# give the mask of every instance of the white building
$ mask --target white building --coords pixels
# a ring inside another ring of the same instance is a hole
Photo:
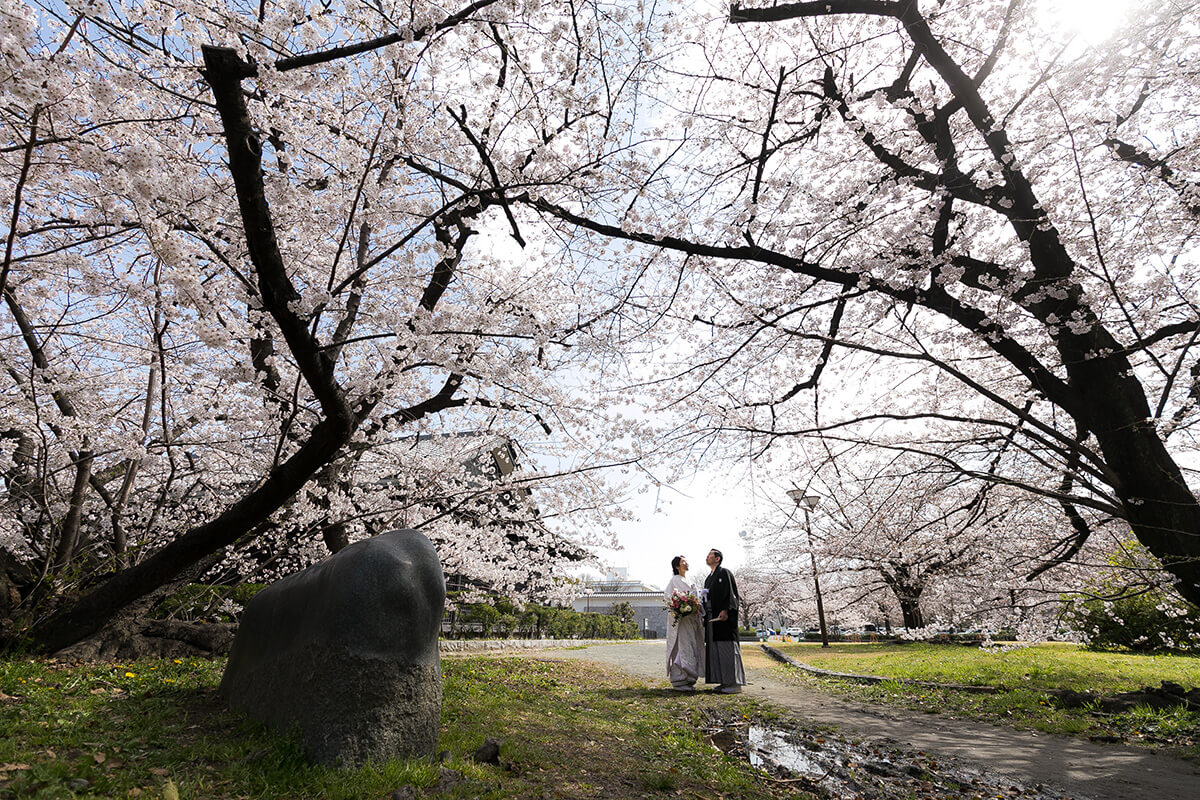
[[[582,612],[607,613],[615,604],[628,603],[634,609],[636,622],[644,638],[665,638],[669,622],[661,589],[636,581],[626,580],[624,568],[600,581],[590,581],[585,584],[584,592],[571,603],[572,609]]]

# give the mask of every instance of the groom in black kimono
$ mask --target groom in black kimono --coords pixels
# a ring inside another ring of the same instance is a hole
[[[715,691],[722,693],[739,693],[746,682],[740,652],[738,636],[738,596],[733,574],[722,566],[723,556],[719,550],[712,549],[705,560],[712,571],[705,582],[706,595],[705,604],[706,619],[705,632],[705,683],[717,684]]]

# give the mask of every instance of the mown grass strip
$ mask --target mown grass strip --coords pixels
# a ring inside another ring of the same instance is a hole
[[[1047,643],[1009,649],[989,650],[969,646],[916,643],[898,644],[836,644],[827,649],[808,643],[771,643],[780,651],[811,666],[834,671],[937,682],[996,686],[1008,688],[1065,689],[1111,693],[1158,685],[1163,679],[1189,686],[1200,686],[1200,658],[1191,656],[1155,655],[1092,652],[1073,644]]]
[[[1200,714],[1181,708],[1155,709],[1140,707],[1120,714],[1105,714],[1089,708],[1071,709],[1058,707],[1046,692],[1057,689],[1114,694],[1170,681],[1188,686],[1200,686],[1200,657],[1089,652],[1075,645],[1052,643],[991,652],[959,645],[907,644],[838,644],[826,649],[803,643],[772,643],[779,651],[807,665],[838,672],[879,675],[890,679],[881,683],[865,684],[824,677],[786,667],[792,681],[863,700],[1013,725],[1017,727],[1108,742],[1120,742],[1150,747],[1189,759],[1200,760]],[[987,694],[910,683],[910,681],[1002,687],[1003,691]]]
[[[746,764],[715,751],[700,729],[711,715],[752,717],[759,711],[750,699],[712,695],[686,696],[646,687],[627,677],[586,663],[497,657],[463,657],[443,660],[445,697],[440,748],[450,752],[447,762],[425,759],[394,760],[349,773],[310,765],[293,742],[229,712],[215,692],[224,661],[180,660],[81,666],[27,659],[0,662],[0,798],[25,800],[82,797],[129,797],[219,800],[288,798],[381,799],[412,786],[422,798],[637,798],[659,795],[694,797],[734,796],[754,800],[784,796]],[[501,766],[475,764],[469,756],[488,737],[501,739]]]
[[[835,678],[865,684],[876,684],[891,680],[900,682],[914,687],[925,688],[950,689],[975,693],[995,693],[1003,690],[998,687],[984,685],[952,684],[904,678],[889,678],[882,676],[840,672],[812,667],[788,655],[769,645],[763,644],[762,649],[772,658],[819,677]]]

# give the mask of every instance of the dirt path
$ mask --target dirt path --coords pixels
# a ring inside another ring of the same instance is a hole
[[[745,692],[787,709],[803,720],[836,726],[842,733],[892,742],[980,769],[991,778],[1010,777],[1019,783],[1052,785],[1084,800],[1198,800],[1200,796],[1200,768],[1190,763],[1119,745],[1105,745],[1051,735],[1010,729],[988,723],[861,704],[787,684],[778,674],[779,667],[757,646],[748,644],[742,648],[748,683]],[[664,643],[641,641],[590,646],[585,649],[529,651],[541,658],[584,660],[613,665],[645,680],[649,686],[666,686]]]

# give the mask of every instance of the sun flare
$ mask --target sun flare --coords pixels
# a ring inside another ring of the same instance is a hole
[[[1040,10],[1044,25],[1055,27],[1073,34],[1088,44],[1098,44],[1117,33],[1136,4],[1135,0],[1045,0]]]

